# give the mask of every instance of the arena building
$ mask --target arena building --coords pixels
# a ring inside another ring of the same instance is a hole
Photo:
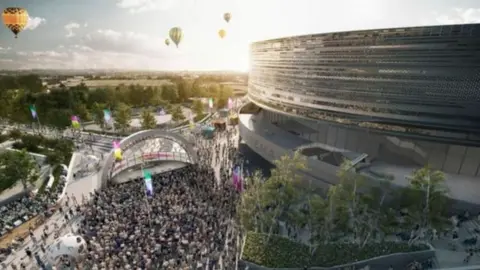
[[[389,175],[395,178],[394,183],[405,187],[413,170],[428,164],[433,168],[445,172],[450,193],[453,198],[480,204],[477,194],[480,186],[480,24],[465,24],[356,31],[299,36],[256,42],[251,45],[251,62],[248,91],[248,97],[252,104],[243,108],[240,115],[240,135],[245,143],[264,158],[271,161],[290,151],[299,150],[307,156],[310,169],[307,174],[319,183],[330,185],[337,182],[336,171],[344,158],[351,160],[359,172],[374,180]]]

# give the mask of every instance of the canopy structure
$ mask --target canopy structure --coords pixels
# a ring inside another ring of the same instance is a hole
[[[119,143],[119,148],[122,152],[122,160],[116,160],[114,153],[116,149],[111,150],[107,157],[100,175],[99,184],[104,187],[109,180],[122,171],[145,162],[156,162],[160,160],[167,160],[180,161],[186,163],[195,164],[197,160],[197,156],[193,148],[192,142],[190,142],[178,133],[171,132],[158,129],[150,129],[137,132],[123,139]]]
[[[234,114],[230,116],[228,120],[230,126],[231,125],[238,125],[239,121],[238,115],[236,114]]]
[[[82,237],[69,233],[59,238],[52,244],[47,247],[46,257],[50,264],[54,265],[58,258],[62,256],[66,256],[72,259],[72,260],[76,260],[81,254],[86,247],[86,243]]]
[[[214,126],[216,130],[225,130],[226,128],[226,121],[224,120],[219,119],[215,120],[211,122],[213,126]]]
[[[220,117],[228,117],[229,111],[228,109],[222,109],[218,111]]]
[[[202,136],[204,136],[204,137],[209,139],[213,138],[215,130],[215,128],[211,126],[203,126],[201,132],[202,132]]]

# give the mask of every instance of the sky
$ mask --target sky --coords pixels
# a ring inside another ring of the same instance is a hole
[[[113,69],[136,70],[226,70],[247,71],[249,66],[249,44],[254,41],[296,35],[365,29],[412,26],[480,22],[480,1],[476,0],[272,0],[46,0],[0,0],[0,10],[9,7],[22,7],[28,10],[30,18],[29,23],[16,40],[7,27],[0,27],[0,69]],[[171,27],[182,27],[185,36],[178,49],[172,44],[167,47],[164,42]],[[229,24],[223,20],[224,12],[229,12],[233,15]],[[220,29],[227,30],[227,36],[222,40],[217,36]]]

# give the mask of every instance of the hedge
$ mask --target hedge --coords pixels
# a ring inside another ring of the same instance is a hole
[[[47,184],[48,184],[49,180],[49,174],[47,178],[42,179],[42,184],[38,190],[37,193],[38,195],[42,195],[45,192]]]
[[[40,135],[36,135],[26,134],[22,133],[20,137],[20,141],[13,143],[12,148],[19,150],[25,149],[29,152],[40,154],[47,156],[47,157],[52,154],[55,155],[60,155],[60,163],[68,164],[73,152],[74,144],[72,141],[63,139],[53,139],[44,137]]]
[[[53,191],[56,191],[58,185],[60,181],[61,171],[62,173],[63,168],[60,166],[56,166],[53,171],[52,174],[54,178],[54,181],[51,187],[52,192]]]
[[[205,118],[207,115],[208,114],[203,113],[202,114],[196,115],[194,118],[194,122],[198,122]]]
[[[269,235],[251,232],[247,233],[242,259],[262,266],[273,268],[300,268],[306,266],[311,267],[315,266],[320,267],[329,267],[351,263],[385,255],[396,253],[420,251],[429,249],[428,245],[408,245],[407,243],[385,242],[368,244],[361,250],[358,245],[343,243],[335,243],[319,245],[312,256],[310,253],[310,248],[306,245],[293,241],[281,236],[275,235],[271,235],[269,241],[267,241]]]

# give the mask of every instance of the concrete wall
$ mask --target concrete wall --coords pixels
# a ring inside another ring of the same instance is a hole
[[[271,162],[274,160],[280,159],[283,155],[293,153],[280,146],[275,144],[252,131],[241,121],[239,121],[239,125],[240,137],[251,149],[267,160]],[[311,180],[314,186],[322,188],[328,188],[330,185],[338,182],[338,178],[336,175],[338,168],[335,166],[317,160],[307,159],[309,171],[302,172],[305,176],[307,181]],[[321,175],[321,178],[317,177]]]
[[[432,168],[440,170],[447,173],[480,177],[480,147],[452,145],[426,141],[409,139],[392,136],[387,136],[377,132],[372,132],[367,129],[357,129],[313,121],[299,119],[266,110],[263,110],[263,116],[271,122],[283,122],[289,120],[296,120],[309,127],[317,132],[310,134],[301,134],[301,136],[310,140],[330,145],[339,148],[361,153],[367,153],[370,158],[381,160],[389,163],[408,166],[423,166],[428,163]]]

